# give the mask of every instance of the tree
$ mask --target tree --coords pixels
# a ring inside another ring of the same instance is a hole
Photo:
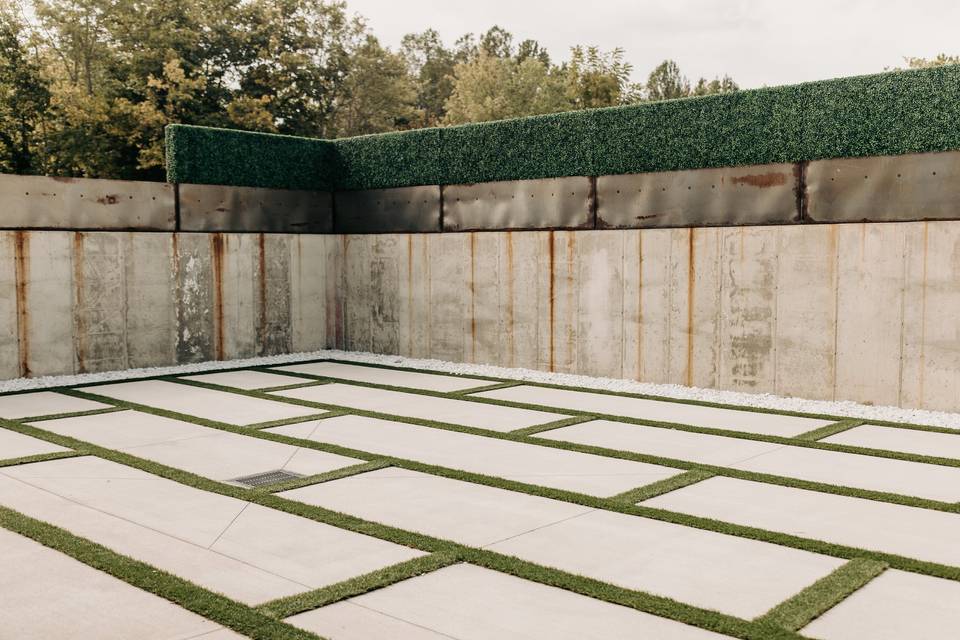
[[[639,90],[629,82],[633,66],[623,61],[624,51],[619,47],[605,54],[596,47],[585,48],[578,46],[571,49],[571,60],[565,67],[567,78],[567,95],[573,109],[605,107],[636,102],[639,98]]]
[[[457,62],[455,53],[445,47],[437,31],[430,29],[418,34],[408,34],[402,39],[401,54],[407,62],[408,71],[414,80],[416,87],[416,106],[421,114],[421,126],[434,126],[442,120],[445,113],[445,104],[453,91],[454,82],[453,78],[454,68]]]
[[[676,62],[672,60],[665,60],[651,72],[645,86],[645,98],[650,101],[654,101],[732,92],[740,89],[730,76],[726,76],[708,81],[702,76],[692,88],[688,78],[682,74]]]
[[[334,113],[334,132],[339,137],[385,132],[409,127],[412,122],[419,120],[416,105],[416,89],[412,78],[408,75],[406,63],[401,55],[393,53],[381,46],[375,37],[368,35],[363,45],[352,52],[349,69]]]
[[[30,173],[42,170],[42,158],[38,147],[37,130],[43,124],[50,102],[50,92],[47,84],[41,76],[38,64],[30,58],[21,40],[23,26],[16,16],[4,6],[0,6],[0,170],[21,174]]]
[[[498,57],[481,52],[476,58],[468,62],[458,64],[455,68],[455,83],[453,92],[446,103],[445,124],[451,124],[485,121],[555,112],[569,108],[562,76],[537,59],[528,58],[520,62],[511,57]]]
[[[935,58],[927,59],[920,57],[905,57],[904,60],[907,64],[907,68],[911,69],[935,67],[956,64],[960,64],[960,56],[949,56],[943,53],[939,53]]]

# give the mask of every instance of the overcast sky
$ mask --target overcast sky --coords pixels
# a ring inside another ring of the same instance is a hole
[[[806,0],[800,3],[783,0],[552,0],[347,0],[349,11],[363,15],[380,40],[395,48],[404,34],[435,27],[449,45],[465,32],[482,32],[495,23],[512,32],[517,41],[533,37],[547,47],[555,61],[565,60],[572,44],[596,45],[604,49],[625,48],[627,60],[634,65],[634,80],[644,80],[648,72],[666,57],[676,60],[685,74],[692,77],[730,74],[744,89],[875,72],[901,64],[904,56],[934,57],[937,53],[960,54],[960,3],[955,0]]]

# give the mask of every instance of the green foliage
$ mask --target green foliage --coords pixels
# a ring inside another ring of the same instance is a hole
[[[175,182],[312,190],[329,190],[335,187],[336,156],[333,145],[325,140],[182,125],[171,125],[166,130],[168,180]]]
[[[330,164],[314,164],[314,180],[302,160],[304,148],[321,148],[321,142],[265,136],[263,153],[255,135],[246,136],[245,152],[254,160],[223,153],[215,132],[205,133],[205,151],[189,150],[193,137],[172,137],[171,180],[253,184],[282,187],[294,183],[319,188],[332,182],[341,190],[429,184],[451,184],[578,175],[601,175],[810,160],[832,157],[851,157],[960,149],[960,65],[938,67],[612,108],[579,111],[492,122],[335,140],[335,179]],[[246,162],[264,166],[263,172],[253,176]],[[185,143],[193,165],[179,158]],[[286,144],[297,153],[284,154]],[[198,170],[205,162],[215,167]]]

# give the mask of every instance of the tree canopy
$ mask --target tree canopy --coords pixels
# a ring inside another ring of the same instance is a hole
[[[653,71],[645,84],[634,83],[622,49],[603,50],[592,46],[574,46],[565,61],[557,63],[540,43],[530,38],[515,44],[513,34],[497,25],[480,34],[464,34],[449,47],[433,28],[407,35],[395,51],[382,44],[359,16],[350,15],[344,2],[332,0],[0,0],[0,172],[136,179],[163,179],[163,129],[172,122],[316,137],[340,137],[431,126],[457,124],[737,90],[729,76],[691,83],[669,59]]]

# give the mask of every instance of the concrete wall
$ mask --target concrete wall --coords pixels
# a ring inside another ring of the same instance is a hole
[[[326,308],[334,292],[327,274],[338,243],[332,235],[197,234],[112,232],[0,231],[0,379],[102,371],[314,350],[326,347]]]
[[[830,225],[631,230],[338,236],[332,264],[341,285],[327,313],[327,341],[340,348],[744,391],[944,410],[960,409],[960,221]]]

